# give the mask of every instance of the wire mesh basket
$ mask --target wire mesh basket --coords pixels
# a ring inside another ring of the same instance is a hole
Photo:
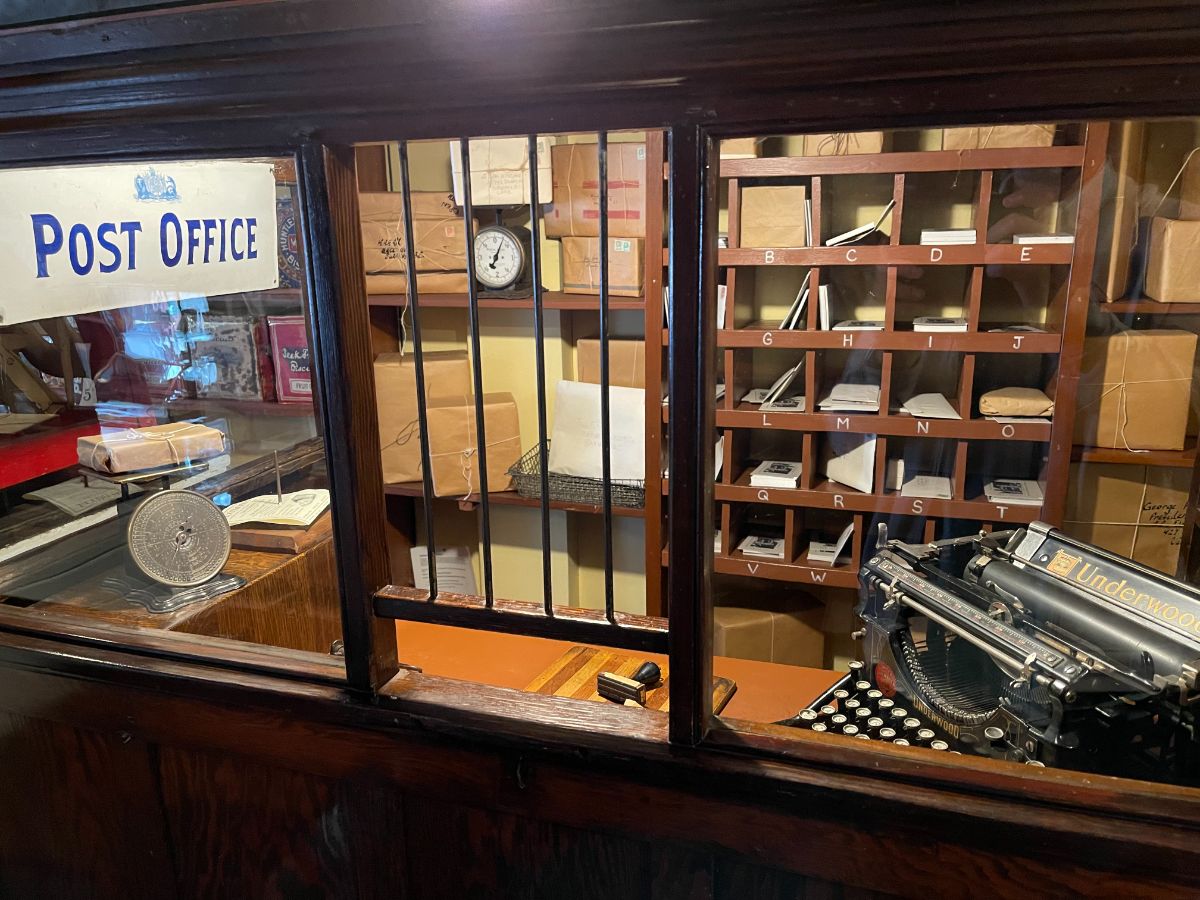
[[[599,505],[603,503],[602,479],[548,473],[549,500],[566,502]],[[524,454],[508,471],[514,480],[517,493],[524,498],[541,499],[540,446],[535,446]],[[615,480],[611,480],[611,497],[614,506],[640,508],[645,506],[645,482],[640,480]],[[546,441],[547,455],[550,442]]]

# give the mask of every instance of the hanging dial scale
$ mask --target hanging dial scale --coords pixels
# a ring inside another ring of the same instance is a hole
[[[492,225],[480,229],[475,236],[473,247],[476,279],[486,291],[510,297],[527,296],[531,282],[530,263],[531,234],[528,229],[521,227],[514,228],[502,225]]]

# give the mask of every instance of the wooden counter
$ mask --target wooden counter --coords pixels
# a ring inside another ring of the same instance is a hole
[[[396,626],[399,658],[404,663],[419,666],[425,673],[503,687],[522,689],[537,675],[576,644],[568,641],[560,641],[422,623],[397,621]],[[713,675],[732,679],[738,689],[724,711],[725,716],[764,722],[773,722],[793,715],[835,682],[840,674],[831,671],[724,657],[714,657]],[[644,658],[663,664],[667,657],[657,654],[644,654]]]

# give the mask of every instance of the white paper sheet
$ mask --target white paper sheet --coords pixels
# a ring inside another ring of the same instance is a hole
[[[807,552],[808,561],[830,565],[834,565],[842,555],[854,531],[854,526],[851,522],[845,528],[835,543],[816,541],[810,542]]]
[[[903,403],[902,408],[913,416],[920,418],[953,419],[957,420],[962,418],[954,409],[945,396],[939,393],[925,393],[913,397]]]
[[[307,528],[329,507],[330,495],[328,489],[309,489],[284,494],[281,501],[274,495],[264,495],[235,503],[225,509],[224,513],[230,526],[257,523],[302,527]]]
[[[826,478],[865,493],[871,493],[873,486],[874,464],[876,441],[876,435],[860,435],[832,432],[827,436],[828,456],[824,467]]]
[[[439,593],[446,592],[475,596],[478,592],[469,547],[445,547],[438,549],[435,554]],[[429,591],[429,577],[427,547],[421,545],[410,548],[415,588]]]
[[[548,468],[550,472],[598,479],[604,477],[601,447],[601,393],[599,385],[564,380],[557,383],[554,420]],[[615,480],[643,480],[645,472],[645,389],[613,386],[609,388],[611,477]]]
[[[904,483],[900,496],[937,499],[952,499],[952,486],[949,478],[929,475],[916,475]]]

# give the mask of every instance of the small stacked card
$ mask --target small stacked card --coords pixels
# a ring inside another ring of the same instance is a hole
[[[796,489],[802,468],[801,462],[797,462],[778,460],[764,460],[752,471],[750,481],[751,487],[784,488]]]

